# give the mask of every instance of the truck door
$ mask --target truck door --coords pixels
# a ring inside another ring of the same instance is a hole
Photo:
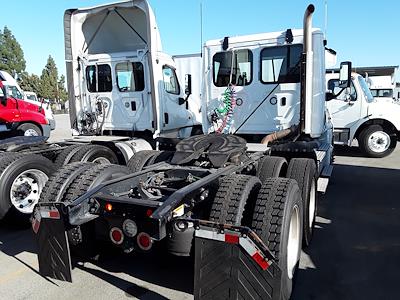
[[[173,130],[183,128],[189,126],[193,126],[193,117],[188,108],[187,103],[180,104],[178,99],[182,98],[183,91],[180,86],[177,77],[176,72],[174,68],[168,65],[164,65],[162,68],[162,85],[159,90],[162,98],[163,114],[164,112],[163,119],[162,130],[165,131]]]
[[[297,124],[299,120],[300,102],[300,69],[299,62],[301,57],[302,45],[298,44],[289,45],[250,49],[238,49],[233,51],[217,52],[212,58],[212,79],[214,87],[211,88],[211,101],[216,101],[229,84],[233,84],[236,94],[236,106],[234,112],[234,121],[233,128],[241,134],[255,134],[270,133]],[[211,102],[210,107],[214,106]]]
[[[340,94],[336,99],[333,99],[327,102],[327,105],[331,115],[333,124],[335,129],[340,129],[351,128],[355,123],[359,121],[361,112],[362,101],[362,97],[358,94],[354,84],[354,78],[352,78],[351,86],[349,92],[345,91]],[[335,94],[339,93],[342,89],[338,87],[339,85],[339,79],[330,79],[327,84],[328,90],[331,90]]]
[[[130,61],[118,61],[115,65],[116,88],[114,92],[115,106],[115,119],[120,113],[122,116],[119,121],[123,123],[119,126],[129,126],[132,130],[143,131],[152,129],[152,104],[146,83],[145,77],[148,72],[145,68],[146,64],[144,62]]]

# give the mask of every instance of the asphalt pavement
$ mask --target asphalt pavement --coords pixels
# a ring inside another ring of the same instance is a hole
[[[400,252],[400,143],[395,152],[388,157],[381,159],[363,158],[356,148],[337,148],[334,171],[327,194],[321,197],[319,203],[317,225],[311,246],[302,253],[300,269],[297,275],[293,299],[398,299],[397,283],[399,279]],[[114,252],[106,252],[95,262],[74,265],[72,284],[44,278],[39,275],[35,244],[30,229],[23,225],[15,227],[3,222],[0,226],[0,299],[178,299],[193,299],[193,261],[189,258],[173,258],[155,253],[148,255],[127,255]],[[58,129],[52,133],[51,140],[59,140],[70,136],[68,115],[56,115]]]

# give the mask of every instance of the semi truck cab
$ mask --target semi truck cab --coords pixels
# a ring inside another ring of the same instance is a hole
[[[399,139],[400,121],[398,117],[400,114],[400,106],[392,101],[380,101],[374,98],[365,80],[360,74],[352,73],[352,78],[351,87],[340,93],[338,73],[328,73],[326,76],[327,88],[337,96],[333,99],[327,102],[334,127],[334,144],[351,146],[354,139],[357,139],[361,151],[366,155],[372,157],[383,157],[388,155],[393,152]]]
[[[150,142],[161,136],[181,138],[190,136],[192,127],[197,124],[194,116],[186,104],[187,97],[177,77],[175,64],[172,57],[162,52],[161,40],[154,14],[146,1],[129,1],[89,8],[67,10],[64,17],[65,25],[65,43],[71,124],[74,135],[106,135],[143,137]]]
[[[44,110],[40,106],[24,101],[24,95],[17,85],[13,84],[14,79],[6,71],[0,71],[0,133],[2,137],[15,136],[13,135],[36,136],[43,136],[50,137],[50,127],[48,119],[46,118]]]

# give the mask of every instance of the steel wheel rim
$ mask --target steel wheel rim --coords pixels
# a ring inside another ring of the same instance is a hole
[[[316,208],[316,195],[315,184],[315,180],[313,179],[312,181],[309,200],[309,228],[312,229],[314,221],[315,214]]]
[[[23,172],[16,177],[11,186],[10,192],[10,196],[11,204],[20,212],[25,214],[29,214],[33,212],[33,208],[38,202],[43,188],[45,184],[49,179],[47,175],[43,171],[36,169],[31,169]]]
[[[373,151],[377,153],[381,153],[386,151],[389,148],[391,141],[390,137],[386,132],[382,131],[376,131],[371,134],[368,139],[368,147]]]
[[[300,217],[299,208],[296,204],[292,210],[290,218],[289,229],[287,248],[287,274],[290,280],[293,276],[295,267],[297,264],[299,255],[300,245]]]
[[[102,164],[104,165],[111,164],[110,160],[106,159],[108,158],[102,157],[98,157],[96,158],[91,162],[98,164]]]
[[[24,136],[39,136],[39,134],[36,130],[32,129],[28,129],[24,132]]]

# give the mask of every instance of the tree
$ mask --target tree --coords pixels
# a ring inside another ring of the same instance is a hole
[[[65,78],[63,74],[58,80],[58,71],[57,67],[53,58],[49,55],[47,62],[42,72],[40,79],[40,86],[38,94],[42,97],[49,99],[55,100],[57,103],[66,101],[68,97],[67,92],[65,88]]]
[[[13,77],[17,74],[21,74],[25,70],[26,66],[26,62],[24,58],[24,54],[22,49],[20,45],[10,30],[5,26],[2,33],[0,29],[0,69],[9,72]]]
[[[58,83],[58,85],[59,97],[62,103],[66,102],[68,98],[68,94],[65,88],[65,76],[63,75],[62,74]]]
[[[42,72],[42,74],[40,78],[40,92],[39,94],[43,97],[49,99],[57,99],[58,101],[58,72],[54,59],[49,55],[47,62]]]
[[[22,72],[19,78],[19,83],[21,87],[24,91],[32,91],[39,95],[40,93],[40,77],[34,74],[30,74],[24,71],[25,72]]]

